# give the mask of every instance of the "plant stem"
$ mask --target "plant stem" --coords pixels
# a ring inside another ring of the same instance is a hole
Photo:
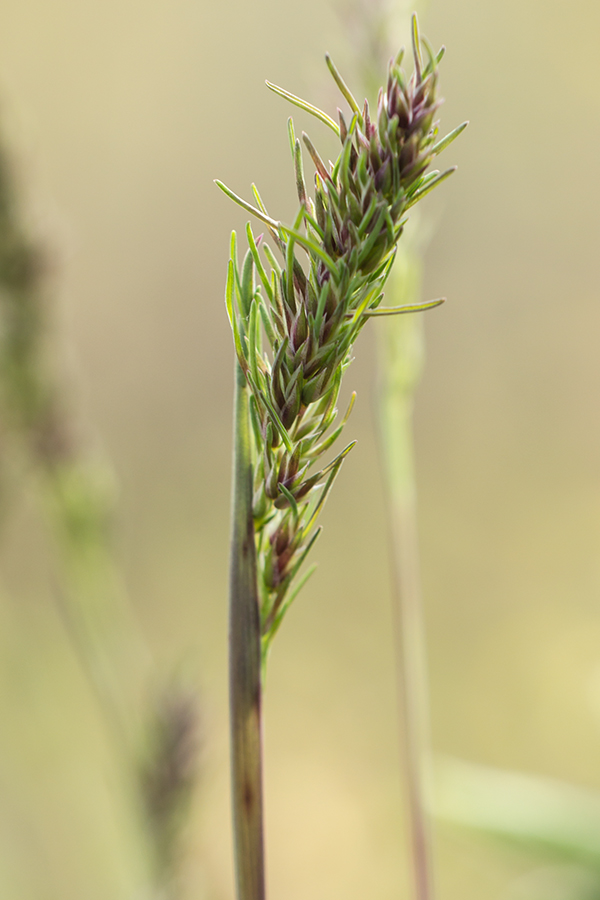
[[[407,316],[389,323],[382,336],[383,347],[379,410],[382,454],[384,463],[393,572],[398,691],[404,748],[404,767],[409,813],[415,897],[419,900],[431,900],[434,896],[432,851],[428,800],[430,757],[429,724],[424,622],[419,570],[412,426],[413,396],[419,373],[422,353],[422,324],[419,316]],[[402,278],[402,302],[414,301],[417,280],[414,260],[405,259],[397,261],[398,271],[394,273],[394,285]]]
[[[252,499],[253,495],[253,474],[250,434],[248,388],[241,367],[236,363],[235,388],[233,496],[230,583],[230,718],[231,730],[233,822],[238,900],[265,900],[262,780],[261,689],[261,656],[259,607]]]
[[[83,670],[118,741],[119,750],[125,753],[126,764],[131,766],[139,752],[144,721],[147,684],[153,669],[151,654],[143,639],[113,558],[109,540],[109,522],[112,511],[112,499],[103,481],[109,476],[102,469],[83,462],[74,455],[57,461],[39,454],[36,460],[45,518],[60,569],[57,579],[57,599],[63,620]]]

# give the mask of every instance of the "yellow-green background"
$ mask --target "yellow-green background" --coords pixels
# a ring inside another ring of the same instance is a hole
[[[285,124],[289,109],[263,86],[265,77],[317,100],[325,95],[323,54],[328,49],[349,68],[352,52],[336,12],[328,0],[117,0],[4,0],[0,12],[0,114],[17,166],[30,221],[54,252],[55,328],[74,406],[94,445],[111,458],[121,487],[118,550],[139,617],[161,663],[170,668],[182,658],[202,689],[205,742],[202,782],[189,831],[188,896],[212,900],[232,898],[226,711],[226,604],[232,351],[222,296],[230,230],[245,220],[211,182],[217,176],[248,197],[250,181],[257,181],[272,212],[289,219],[295,206]],[[442,69],[443,121],[449,128],[469,117],[472,126],[447,155],[460,171],[423,206],[437,229],[427,252],[424,297],[448,296],[449,304],[427,316],[427,370],[419,392],[416,425],[423,575],[427,612],[435,749],[478,761],[561,777],[600,788],[600,430],[599,287],[600,7],[591,0],[433,0],[421,21],[432,43],[449,47]],[[324,517],[325,532],[314,553],[321,566],[286,621],[272,655],[266,709],[266,785],[269,879],[273,900],[390,900],[407,896],[404,809],[399,775],[386,537],[373,431],[374,337],[366,332],[347,377],[359,396],[348,432],[360,441],[344,468]],[[30,493],[17,488],[2,536],[0,637],[0,896],[20,900],[131,900],[127,819],[104,729],[52,603],[52,573]],[[441,899],[502,898],[515,878],[536,861],[442,828],[437,835]],[[327,139],[317,122],[309,127],[316,142]]]

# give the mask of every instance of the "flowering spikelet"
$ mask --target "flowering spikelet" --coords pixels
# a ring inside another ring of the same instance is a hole
[[[333,428],[343,372],[350,362],[352,345],[370,316],[428,309],[444,301],[394,309],[380,307],[384,287],[409,208],[455,170],[426,172],[433,158],[463,130],[464,124],[438,142],[435,115],[441,101],[437,96],[438,66],[444,50],[435,55],[421,38],[413,16],[414,73],[408,80],[401,68],[402,52],[390,63],[386,87],[380,90],[376,116],[372,118],[367,100],[361,109],[329,57],[326,62],[353,114],[349,123],[338,109],[339,126],[327,114],[282,89],[267,83],[270,88],[331,127],[343,144],[338,160],[327,168],[307,134],[302,136],[315,168],[314,200],[309,197],[305,184],[301,147],[290,118],[289,130],[300,208],[292,228],[270,218],[255,187],[256,208],[216,182],[231,198],[266,224],[283,261],[280,265],[268,245],[247,226],[248,251],[239,270],[234,232],[227,281],[226,300],[238,360],[251,391],[251,414],[254,437],[254,515],[258,565],[263,648],[267,648],[293,598],[312,571],[294,581],[320,529],[315,522],[352,442],[326,465],[312,471],[343,430],[354,400],[340,424]],[[424,66],[420,50],[423,45],[429,59]],[[258,249],[262,249],[268,265],[264,265]],[[298,250],[303,250],[304,264],[297,257]]]

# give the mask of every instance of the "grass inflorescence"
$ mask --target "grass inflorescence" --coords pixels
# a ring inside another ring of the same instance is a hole
[[[438,66],[444,51],[434,54],[413,19],[413,74],[408,78],[402,68],[403,50],[390,62],[386,84],[380,91],[374,115],[367,101],[360,107],[329,56],[327,65],[352,113],[349,122],[338,109],[338,122],[307,102],[268,82],[270,88],[328,125],[340,138],[341,150],[336,162],[327,166],[307,134],[301,136],[315,168],[314,199],[310,197],[305,180],[301,145],[290,118],[288,125],[299,203],[298,215],[290,228],[270,216],[254,185],[255,206],[243,200],[220,182],[216,182],[228,195],[265,224],[281,257],[279,261],[265,240],[247,225],[248,248],[240,267],[235,232],[232,237],[226,296],[238,362],[249,388],[253,444],[254,493],[253,508],[257,556],[262,648],[265,655],[287,609],[312,570],[299,574],[303,563],[319,533],[318,516],[353,441],[325,465],[322,458],[342,433],[354,400],[338,425],[336,407],[344,371],[350,363],[353,343],[370,317],[430,308],[444,301],[398,308],[382,308],[383,291],[410,208],[455,170],[427,171],[433,160],[466,126],[462,125],[440,140],[435,119],[441,101],[438,95]]]

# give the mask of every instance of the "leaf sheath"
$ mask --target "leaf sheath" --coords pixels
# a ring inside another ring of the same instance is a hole
[[[261,651],[255,541],[252,511],[252,468],[248,389],[242,369],[236,363],[234,429],[233,497],[230,575],[230,621],[229,628],[230,656],[230,702],[233,823],[236,865],[237,900],[265,900],[262,780],[261,691]]]

